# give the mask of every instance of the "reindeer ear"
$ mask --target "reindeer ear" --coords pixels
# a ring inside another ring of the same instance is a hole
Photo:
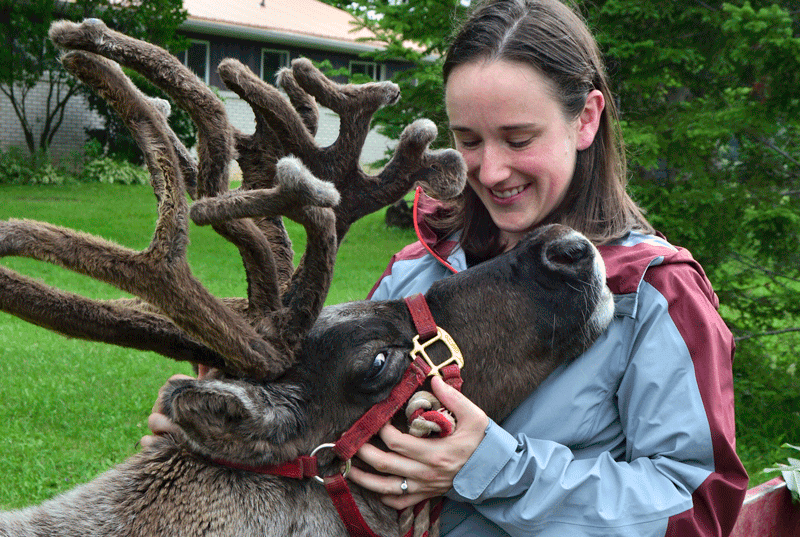
[[[300,453],[287,453],[291,448],[291,442],[304,432],[302,392],[297,386],[286,384],[261,386],[241,381],[219,380],[173,379],[165,387],[160,399],[166,415],[180,428],[185,440],[197,452],[238,463],[254,465],[293,458]]]

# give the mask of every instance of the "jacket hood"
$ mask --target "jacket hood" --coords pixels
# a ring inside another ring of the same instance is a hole
[[[660,232],[656,235],[647,235],[631,231],[626,237],[615,243],[598,247],[606,266],[607,282],[613,293],[619,295],[635,294],[649,271],[657,271],[659,267],[671,265],[678,270],[684,270],[692,272],[701,292],[715,308],[719,309],[719,300],[710,283],[702,267],[685,248],[672,246]]]

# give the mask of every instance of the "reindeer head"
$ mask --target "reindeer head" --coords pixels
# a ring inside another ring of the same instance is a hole
[[[280,462],[305,454],[324,443],[333,442],[370,407],[386,398],[405,372],[416,331],[404,301],[363,301],[325,307],[302,343],[299,360],[278,382],[266,385],[220,376],[208,379],[172,381],[164,393],[162,403],[168,415],[182,428],[193,452],[255,466]],[[496,421],[504,419],[551,371],[585,351],[610,323],[613,312],[613,298],[605,283],[605,270],[598,252],[586,238],[567,227],[552,225],[532,232],[510,251],[487,262],[435,283],[425,296],[437,324],[453,336],[465,358],[463,392]],[[444,346],[434,345],[428,351],[437,362],[447,357]]]

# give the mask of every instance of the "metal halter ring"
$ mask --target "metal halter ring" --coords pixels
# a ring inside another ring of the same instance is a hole
[[[327,449],[335,447],[335,444],[331,443],[326,443],[320,445],[313,450],[310,454],[311,457],[314,457],[319,450],[323,449]],[[351,469],[352,465],[351,460],[349,459],[344,462],[344,468],[342,472],[342,477],[346,477],[349,473]],[[319,484],[324,484],[324,479],[318,475],[313,477]]]

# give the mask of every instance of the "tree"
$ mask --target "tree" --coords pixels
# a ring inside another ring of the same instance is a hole
[[[392,81],[400,86],[402,98],[397,105],[379,110],[374,117],[374,122],[382,134],[394,139],[398,138],[404,127],[420,117],[425,117],[435,122],[439,128],[439,136],[433,146],[445,146],[450,143],[446,116],[443,105],[443,92],[441,74],[441,62],[448,45],[453,21],[463,16],[467,8],[461,2],[449,0],[366,0],[355,2],[344,0],[328,0],[331,4],[342,9],[347,9],[357,17],[360,26],[369,29],[384,47],[380,50],[363,54],[374,61],[402,60],[408,62],[411,67],[396,74]]]
[[[22,127],[28,149],[33,154],[47,151],[63,120],[67,103],[80,91],[77,82],[57,64],[59,53],[48,39],[47,33],[52,20],[62,18],[77,20],[92,17],[101,18],[111,27],[134,36],[143,37],[162,46],[170,47],[180,43],[175,33],[177,26],[187,18],[181,0],[77,0],[68,2],[61,0],[0,0],[0,42],[2,46],[0,69],[0,90],[9,100]],[[40,103],[34,103],[34,90],[39,82],[46,87],[43,112]],[[38,115],[41,120],[41,131],[37,138],[35,124]]]
[[[668,231],[670,241],[687,246],[704,266],[720,298],[722,315],[738,340],[735,365],[740,443],[744,446],[759,444],[758,455],[765,456],[764,438],[773,438],[773,454],[782,440],[800,439],[800,377],[797,373],[800,339],[800,103],[795,90],[800,79],[800,39],[798,35],[798,2],[646,2],[626,0],[607,0],[586,11],[610,60],[623,111],[623,127],[630,149],[632,188],[657,228]]]

